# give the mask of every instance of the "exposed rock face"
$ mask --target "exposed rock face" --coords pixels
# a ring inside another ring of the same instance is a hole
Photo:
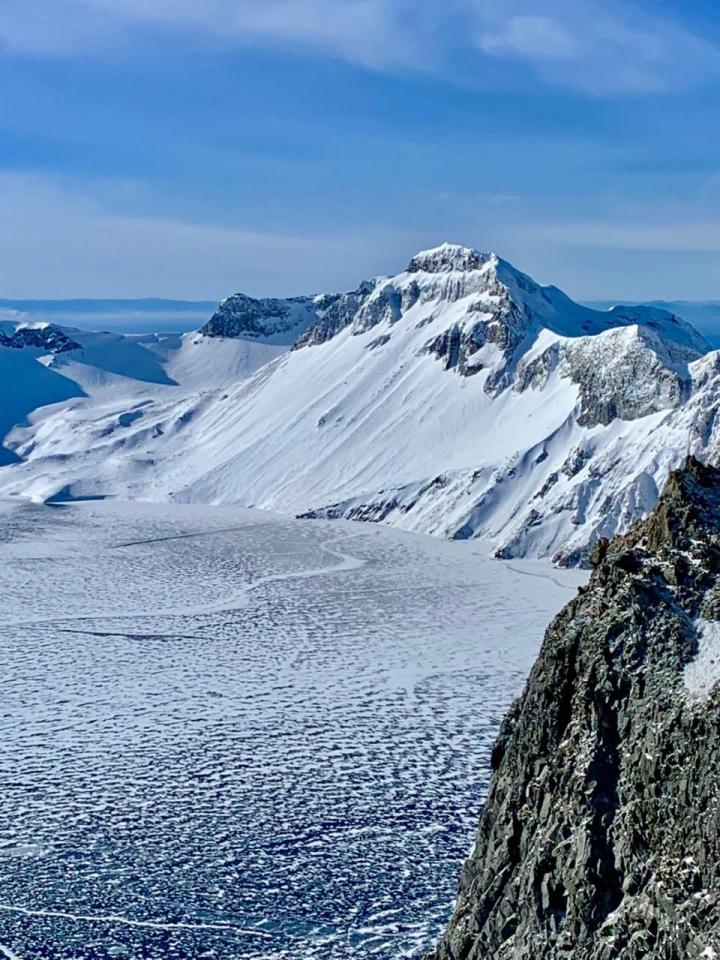
[[[80,344],[71,339],[62,329],[52,324],[32,326],[19,326],[10,335],[0,331],[0,347],[16,349],[29,348],[40,349],[57,354],[71,351],[80,348]]]
[[[720,472],[690,458],[683,469],[672,473],[652,514],[620,538],[599,541],[593,552],[595,567],[590,582],[551,624],[524,693],[507,717],[492,756],[494,775],[473,853],[463,867],[457,904],[447,932],[428,960],[672,960],[720,957],[720,685]]]
[[[697,359],[697,355],[684,347],[664,341],[650,329],[637,326],[630,338],[624,330],[611,331],[606,334],[602,350],[589,338],[582,338],[565,349],[565,365],[571,379],[579,385],[582,410],[578,422],[583,426],[607,425],[617,418],[632,420],[663,410],[679,406],[690,395],[691,381],[688,364]]]
[[[447,273],[458,271],[479,270],[485,265],[493,254],[485,254],[470,248],[454,244],[444,243],[438,247],[418,253],[411,260],[407,269],[407,273]]]
[[[220,302],[216,312],[199,331],[203,336],[232,338],[263,339],[285,337],[289,345],[305,331],[307,327],[317,319],[312,298],[306,297],[291,298],[286,300],[278,299],[255,299],[240,292]]]
[[[617,328],[619,332],[637,327],[644,351],[638,373],[645,376],[658,374],[672,383],[658,402],[662,408],[678,403],[687,377],[687,364],[708,349],[698,333],[669,312],[654,308],[620,307],[603,313],[578,306],[555,287],[543,287],[494,253],[483,253],[464,246],[446,243],[437,248],[417,253],[401,275],[366,282],[350,293],[316,297],[312,302],[319,317],[294,344],[297,348],[325,343],[347,327],[356,337],[381,324],[393,324],[419,303],[445,305],[463,302],[458,321],[426,341],[421,352],[435,356],[446,369],[468,377],[486,369],[485,391],[495,397],[510,385],[517,387],[517,376],[523,376],[527,385],[537,385],[532,377],[548,358],[539,357],[532,368],[518,372],[525,351],[542,329],[584,341],[583,333],[590,336]],[[613,379],[606,378],[604,406],[587,414],[587,423],[608,422],[627,411],[638,410],[637,417],[649,412],[650,402],[634,402],[638,382],[623,343],[605,344],[622,357]],[[570,377],[585,385],[587,369],[606,358],[591,355],[591,349],[584,356],[577,350],[567,368]],[[675,346],[669,355],[661,335],[667,336]],[[625,403],[621,396],[629,391],[634,395]]]
[[[355,290],[348,293],[322,295],[315,298],[314,303],[317,316],[315,321],[296,342],[296,348],[317,345],[327,342],[342,330],[352,324],[369,299],[376,286],[376,281],[365,281]]]

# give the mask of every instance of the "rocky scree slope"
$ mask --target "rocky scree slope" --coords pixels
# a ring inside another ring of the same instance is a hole
[[[690,449],[712,459],[719,445],[720,363],[699,334],[672,314],[655,308],[619,307],[602,313],[575,303],[555,287],[540,285],[497,255],[448,244],[415,255],[402,273],[365,282],[351,292],[287,300],[257,300],[238,294],[224,301],[200,334],[185,338],[179,361],[162,367],[178,387],[128,399],[79,399],[61,409],[39,411],[4,440],[18,462],[0,475],[0,492],[46,499],[57,494],[235,503],[305,515],[381,521],[411,530],[454,538],[482,537],[501,556],[548,556],[561,563],[584,562],[591,541],[620,531],[651,508],[668,473]],[[237,347],[237,356],[221,376],[214,365]],[[73,371],[62,362],[54,367],[62,376]]]
[[[493,778],[472,854],[463,867],[457,903],[446,934],[427,960],[672,960],[720,956],[720,471],[689,458],[683,469],[672,473],[652,514],[622,536],[595,546],[593,577],[550,626],[524,692],[505,721],[492,756]]]

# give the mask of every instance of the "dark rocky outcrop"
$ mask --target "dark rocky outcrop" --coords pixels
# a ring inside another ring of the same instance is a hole
[[[0,331],[0,347],[15,349],[29,348],[45,350],[50,353],[59,354],[82,348],[80,344],[73,340],[60,328],[52,324],[33,326],[19,326],[10,335]]]
[[[200,330],[200,334],[211,337],[261,339],[292,333],[299,335],[316,319],[312,298],[306,297],[291,298],[286,300],[265,298],[257,299],[238,292],[222,301],[215,313]]]
[[[702,639],[720,618],[720,472],[690,457],[683,468],[671,474],[653,513],[620,538],[599,541],[591,554],[595,567],[589,583],[551,624],[525,690],[507,717],[492,755],[493,777],[474,851],[463,867],[455,910],[446,933],[427,960],[672,960],[720,957],[720,688],[713,681],[720,676],[720,641],[714,666]],[[700,685],[688,679],[701,663],[707,666]]]
[[[488,261],[489,255],[470,248],[454,244],[445,243],[438,247],[421,252],[412,257],[407,268],[407,273],[434,273],[439,274],[457,271],[472,271],[481,269]]]
[[[376,286],[375,281],[368,281],[360,284],[356,290],[342,294],[328,294],[317,297],[314,304],[318,317],[298,339],[295,349],[324,343],[336,336],[340,331],[353,324],[358,314],[367,303]]]

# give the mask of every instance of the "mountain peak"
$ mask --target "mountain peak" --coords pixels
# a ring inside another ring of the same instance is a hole
[[[410,261],[406,272],[413,273],[423,272],[430,273],[447,273],[455,271],[466,271],[479,270],[489,264],[496,264],[500,261],[495,253],[484,253],[463,245],[446,242],[437,247],[418,252]]]

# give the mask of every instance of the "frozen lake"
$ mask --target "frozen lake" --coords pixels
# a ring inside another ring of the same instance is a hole
[[[301,521],[232,508],[94,502],[57,507],[0,504],[2,715],[0,815],[0,956],[22,960],[98,960],[102,958],[273,958],[277,960],[417,957],[438,934],[450,911],[462,859],[468,854],[486,785],[490,749],[502,716],[522,686],[548,621],[586,576],[532,562],[490,560],[478,542],[442,542],[377,526]]]

